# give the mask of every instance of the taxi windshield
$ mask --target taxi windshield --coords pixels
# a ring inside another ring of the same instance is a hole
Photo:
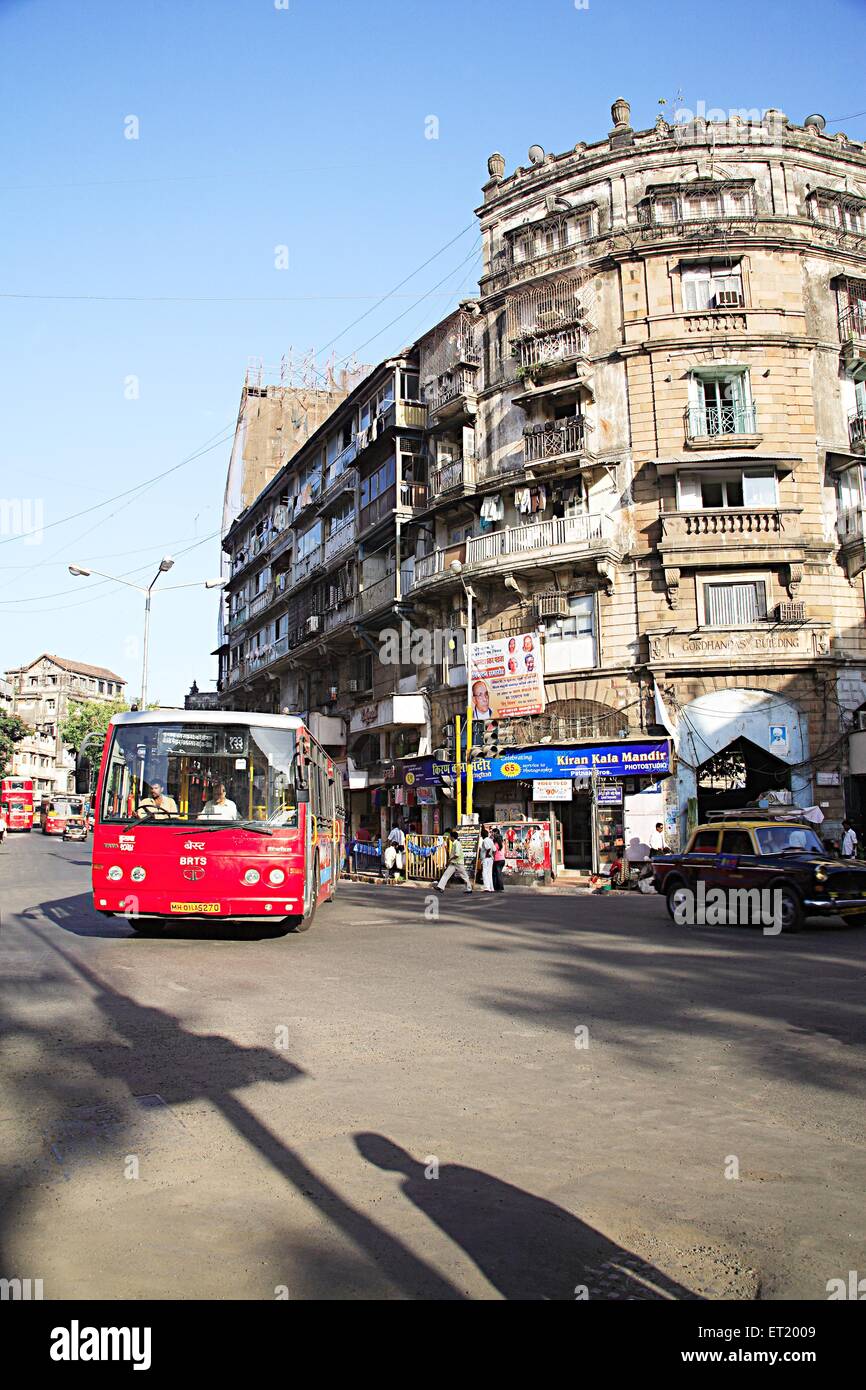
[[[824,847],[814,831],[806,827],[782,825],[784,826],[760,827],[755,830],[760,854],[776,854],[793,851],[825,854]]]
[[[152,723],[114,726],[103,789],[101,818],[105,822],[177,823],[219,826],[232,823],[265,822],[290,825],[296,822],[293,770],[295,737],[293,729],[226,724]]]

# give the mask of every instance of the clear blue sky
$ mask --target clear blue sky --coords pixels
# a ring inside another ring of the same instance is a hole
[[[605,135],[614,97],[630,99],[635,127],[653,124],[662,98],[693,108],[781,108],[797,121],[818,110],[856,139],[866,135],[865,108],[866,0],[730,0],[722,7],[638,0],[496,0],[304,0],[113,0],[0,0],[2,259],[0,263],[0,377],[3,398],[0,497],[42,503],[46,527],[40,544],[0,543],[0,671],[47,650],[114,668],[137,689],[142,602],[134,591],[67,576],[71,558],[134,579],[151,576],[162,553],[187,550],[169,577],[177,584],[219,574],[218,526],[229,445],[224,442],[130,502],[123,499],[61,525],[54,524],[176,464],[232,427],[248,357],[276,364],[286,348],[320,347],[341,332],[336,351],[374,362],[414,336],[475,287],[477,238],[470,230],[386,304],[343,333],[377,299],[473,221],[489,153],[499,148],[512,168],[535,141],[556,152]],[[192,680],[213,689],[216,597],[184,590],[155,599],[150,692],[164,703],[179,702]],[[274,269],[274,247],[289,246],[289,270]],[[139,139],[123,137],[128,116],[139,118]],[[424,138],[429,116],[439,118],[438,140]],[[138,379],[139,399],[125,398],[131,376]]]

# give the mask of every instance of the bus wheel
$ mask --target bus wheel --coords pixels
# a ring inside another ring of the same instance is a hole
[[[313,924],[316,910],[320,885],[319,880],[319,872],[318,855],[314,858],[311,891],[311,902],[309,912],[296,919],[290,930],[294,933],[300,933],[308,931]]]
[[[128,919],[130,924],[138,934],[149,937],[154,937],[161,936],[165,931],[165,924],[160,918],[131,918]]]

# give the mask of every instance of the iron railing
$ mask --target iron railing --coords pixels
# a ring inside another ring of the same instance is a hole
[[[858,411],[854,411],[849,416],[849,436],[852,448],[860,448],[866,446],[866,416]]]
[[[692,440],[697,438],[756,434],[758,430],[756,408],[754,404],[742,404],[727,403],[718,405],[696,404],[687,407],[685,414],[685,424],[687,437]]]
[[[572,455],[584,454],[586,437],[585,422],[583,416],[574,416],[566,419],[555,421],[547,421],[542,424],[527,426],[524,431],[524,463],[535,463],[549,459]]]
[[[591,547],[613,534],[614,523],[608,514],[591,514],[587,513],[571,517],[555,518],[517,527],[510,527],[466,540],[466,567],[471,567],[497,560],[501,557],[560,547]]]

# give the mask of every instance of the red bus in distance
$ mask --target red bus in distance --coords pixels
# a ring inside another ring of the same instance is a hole
[[[342,781],[333,763],[299,718],[246,712],[157,710],[115,714],[107,732],[94,802],[92,886],[95,910],[105,916],[123,915],[139,933],[154,935],[173,923],[273,923],[284,931],[304,931],[311,925],[318,904],[334,898],[342,862],[345,825]]]
[[[31,779],[9,776],[0,780],[0,809],[4,813],[8,831],[32,831],[34,818],[33,793],[33,783]]]

